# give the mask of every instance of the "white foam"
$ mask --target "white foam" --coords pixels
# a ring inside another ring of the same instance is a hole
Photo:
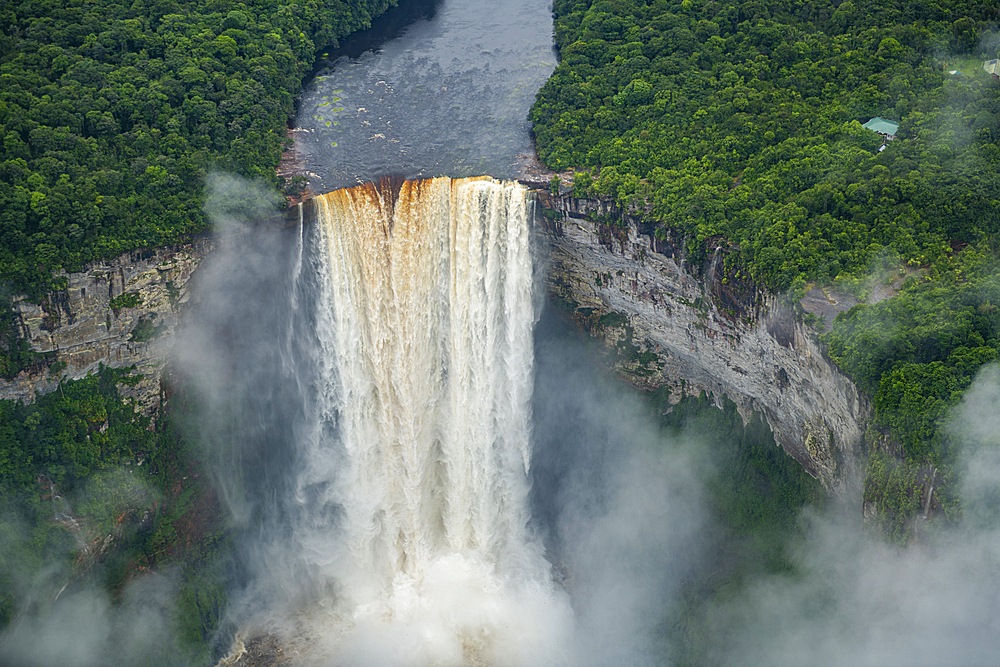
[[[296,532],[302,557],[320,579],[319,588],[339,591],[335,599],[324,599],[298,617],[295,644],[304,663],[342,665],[566,665],[573,616],[566,595],[553,584],[539,544],[529,535],[527,498],[533,350],[532,266],[528,240],[528,191],[521,186],[484,179],[440,179],[404,184],[398,193],[368,185],[320,197],[326,313],[319,313],[317,364],[323,381],[313,437],[303,438],[305,467],[298,486],[329,489],[311,510],[315,516],[341,516],[339,524],[312,523]]]

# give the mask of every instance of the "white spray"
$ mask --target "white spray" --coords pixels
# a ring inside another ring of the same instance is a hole
[[[487,179],[437,179],[343,189],[318,198],[323,253],[320,267],[324,309],[317,318],[319,397],[314,434],[303,442],[306,465],[298,483],[302,499],[322,488],[321,510],[303,540],[303,556],[323,580],[335,583],[336,599],[322,603],[323,613],[312,613],[301,643],[322,664],[449,665],[461,664],[547,665],[564,663],[571,620],[568,603],[551,582],[548,564],[528,530],[527,483],[533,352],[532,264],[529,249],[527,189]],[[332,540],[329,519],[338,517]]]

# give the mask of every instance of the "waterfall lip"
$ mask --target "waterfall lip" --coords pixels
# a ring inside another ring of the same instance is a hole
[[[373,188],[394,206],[400,191],[404,184],[417,184],[417,186],[440,179],[469,182],[487,180],[498,184],[516,183],[531,191],[540,190],[548,192],[550,178],[561,173],[543,168],[539,169],[527,165],[512,178],[502,178],[488,173],[475,176],[452,176],[446,175],[434,176],[406,177],[403,173],[394,172],[352,185],[316,191],[310,189],[305,195],[291,203],[287,211],[293,211],[309,202],[339,191],[360,188]],[[302,222],[290,217],[291,213],[286,213],[285,227],[292,227]],[[571,172],[566,172],[568,179]]]

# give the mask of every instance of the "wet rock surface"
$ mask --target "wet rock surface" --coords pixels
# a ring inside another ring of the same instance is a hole
[[[239,638],[235,640],[232,653],[218,663],[218,667],[281,667],[293,664],[292,660],[283,641],[276,635],[268,633],[259,633],[251,636],[245,640]]]

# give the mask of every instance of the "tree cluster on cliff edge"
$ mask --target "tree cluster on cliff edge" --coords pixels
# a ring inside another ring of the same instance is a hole
[[[695,252],[720,239],[731,247],[725,260],[778,293],[813,281],[855,291],[863,290],[873,262],[908,269],[916,274],[901,296],[845,314],[826,338],[835,361],[873,398],[876,424],[901,444],[912,465],[945,463],[948,444],[937,435],[939,423],[983,363],[994,360],[1000,343],[996,321],[995,259],[1000,225],[1000,87],[981,68],[983,60],[1000,56],[997,6],[984,2],[806,2],[802,1],[718,3],[711,0],[555,0],[555,37],[561,61],[530,111],[540,157],[551,167],[579,171],[577,193],[611,197],[620,205],[646,209],[655,228],[681,230]],[[889,142],[861,125],[875,115],[900,122],[897,140]]]
[[[6,3],[0,10],[0,151],[0,279],[19,292],[34,294],[53,285],[52,274],[60,269],[78,270],[88,261],[115,256],[126,250],[174,243],[204,229],[203,188],[205,173],[216,168],[277,183],[275,174],[295,96],[314,61],[316,51],[367,25],[395,0],[306,0],[208,1],[35,0]]]

